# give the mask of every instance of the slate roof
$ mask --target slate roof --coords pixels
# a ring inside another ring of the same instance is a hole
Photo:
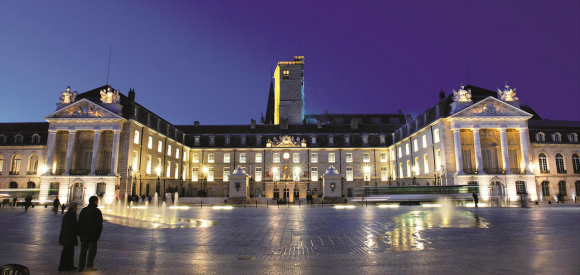
[[[530,143],[546,143],[569,144],[573,143],[578,145],[578,142],[574,142],[568,139],[568,135],[574,133],[580,137],[580,121],[567,121],[545,120],[528,120],[528,126],[530,138]],[[545,141],[536,141],[536,134],[541,132],[545,133]],[[552,134],[559,133],[561,134],[561,141],[557,141],[553,140]]]
[[[47,143],[49,123],[47,122],[33,122],[29,123],[0,123],[0,145],[5,146],[12,146],[35,145],[46,145]],[[15,137],[18,135],[23,135],[22,143],[17,143]],[[40,140],[33,142],[32,137],[36,134],[40,136]]]

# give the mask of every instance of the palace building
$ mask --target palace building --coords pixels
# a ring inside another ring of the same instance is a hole
[[[580,191],[580,121],[546,121],[529,107],[521,104],[513,89],[506,84],[504,88],[491,91],[471,85],[463,86],[448,95],[442,91],[433,97],[435,105],[414,118],[399,112],[378,114],[305,114],[304,95],[304,56],[295,56],[294,61],[278,62],[270,88],[266,115],[258,122],[252,119],[248,125],[203,125],[197,121],[192,125],[175,125],[136,102],[136,91],[130,90],[126,95],[107,85],[80,94],[67,89],[62,92],[55,112],[47,115],[44,123],[0,123],[0,189],[35,190],[39,200],[86,201],[93,195],[103,196],[108,203],[120,194],[152,196],[156,192],[162,196],[169,192],[177,192],[186,197],[207,197],[264,203],[268,200],[277,199],[296,202],[312,195],[315,201],[341,201],[352,199],[361,187],[436,185],[478,185],[481,200],[498,199],[516,201],[526,192],[531,200],[555,201],[560,193],[566,200],[573,200]]]

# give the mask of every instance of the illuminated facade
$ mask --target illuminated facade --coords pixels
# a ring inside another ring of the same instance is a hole
[[[135,92],[131,89],[126,96],[107,85],[78,95],[67,88],[61,95],[56,112],[45,116],[46,123],[0,123],[0,188],[40,188],[39,199],[86,200],[92,195],[102,196],[109,201],[124,193],[149,196],[157,192],[162,195],[169,191],[178,191],[187,197],[244,198],[262,203],[274,199],[285,199],[291,202],[305,200],[309,193],[315,200],[339,201],[352,198],[359,187],[371,186],[449,185],[478,184],[482,200],[518,200],[521,193],[528,193],[532,200],[555,200],[558,193],[564,193],[567,200],[573,200],[580,189],[580,144],[578,140],[580,122],[542,120],[529,106],[521,106],[514,90],[507,87],[496,92],[468,85],[447,96],[442,91],[435,105],[414,118],[400,113],[372,114],[304,114],[304,57],[298,56],[292,61],[278,63],[271,85],[266,116],[258,122],[252,119],[250,125],[202,125],[197,121],[192,125],[173,125],[135,101]]]

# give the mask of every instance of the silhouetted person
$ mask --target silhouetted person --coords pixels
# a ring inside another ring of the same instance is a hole
[[[475,207],[478,207],[478,201],[479,201],[477,193],[473,192],[472,196],[473,196]]]
[[[60,206],[60,202],[57,196],[53,202],[53,208],[54,214],[57,214]],[[76,211],[75,214],[76,216]],[[75,219],[76,221],[76,218]]]
[[[16,207],[17,199],[15,196],[13,199],[13,207]]]
[[[92,195],[89,199],[89,205],[82,210],[79,216],[78,226],[81,243],[81,250],[79,264],[79,272],[85,270],[85,262],[87,271],[93,271],[97,270],[94,266],[94,260],[97,250],[97,242],[100,238],[103,226],[103,219],[101,211],[97,208],[98,204],[98,198]],[[87,250],[88,252],[88,262],[87,259]]]
[[[67,212],[63,217],[59,240],[59,245],[63,245],[58,271],[69,271],[79,269],[76,267],[74,267],[74,247],[78,245],[78,241],[77,237],[78,235],[76,211],[77,213],[77,203],[73,201],[69,203],[69,208]],[[57,213],[59,205],[55,206],[55,207]]]
[[[29,195],[25,198],[25,210],[26,212],[31,205],[32,203],[32,197],[33,196]]]

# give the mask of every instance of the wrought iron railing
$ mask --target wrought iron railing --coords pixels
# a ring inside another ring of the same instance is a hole
[[[486,174],[505,174],[506,172],[506,170],[502,168],[485,168],[483,169]]]
[[[563,174],[567,173],[567,170],[561,169],[557,170],[557,173],[562,173]]]
[[[78,169],[76,170],[70,170],[70,175],[88,175],[90,172],[90,170]]]
[[[513,172],[511,173],[518,174],[526,174],[526,169],[518,168],[511,168],[509,169]]]
[[[463,169],[463,172],[466,174],[478,174],[478,170],[473,168],[468,168],[470,169]]]
[[[19,171],[9,171],[9,175],[19,175]]]
[[[580,170],[574,170],[575,175],[576,174],[580,174]]]
[[[36,175],[37,173],[37,171],[27,171],[27,175]]]
[[[549,174],[550,172],[550,170],[540,170],[540,173]]]
[[[62,175],[64,173],[64,169],[57,169],[54,171],[50,172],[51,175]]]
[[[96,170],[95,173],[97,175],[108,175],[110,173],[110,169],[102,169],[100,170]]]

